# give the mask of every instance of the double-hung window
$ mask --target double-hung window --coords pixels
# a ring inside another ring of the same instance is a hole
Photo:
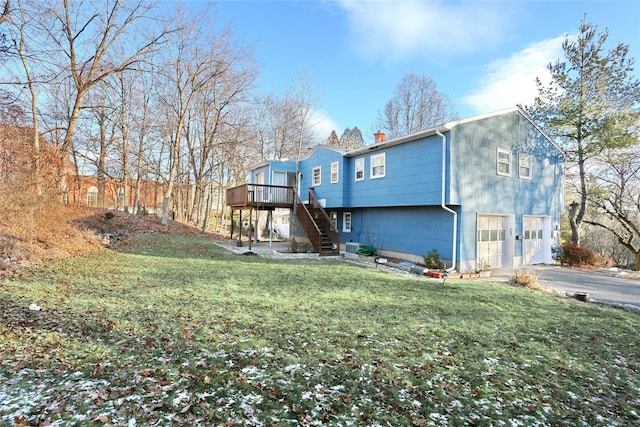
[[[386,159],[385,153],[380,153],[371,156],[371,170],[370,175],[371,179],[381,178],[385,177],[386,169],[385,167]]]
[[[497,174],[501,176],[511,176],[511,151],[505,149],[497,148]]]
[[[339,162],[335,162],[331,163],[331,183],[338,183],[339,181]]]
[[[90,186],[87,192],[87,202],[88,206],[97,206],[98,192],[98,188],[94,186]]]
[[[524,179],[532,179],[531,160],[531,155],[525,154],[519,154],[519,178]]]
[[[364,171],[365,161],[364,157],[359,158],[355,159],[355,181],[360,181],[364,180]]]
[[[318,167],[314,167],[312,170],[312,186],[317,186],[321,185],[321,168],[319,165]]]

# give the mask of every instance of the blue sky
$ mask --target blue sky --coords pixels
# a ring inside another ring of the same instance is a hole
[[[377,114],[392,96],[394,88],[409,70],[427,76],[435,81],[440,91],[448,95],[461,118],[495,111],[521,104],[530,104],[535,94],[534,77],[548,77],[546,64],[562,56],[561,44],[565,36],[575,34],[585,13],[588,21],[597,25],[599,31],[608,28],[610,46],[622,42],[630,45],[630,55],[638,62],[640,58],[640,1],[402,1],[323,0],[269,1],[226,0],[215,3],[217,25],[232,25],[235,40],[243,44],[253,46],[260,71],[259,90],[283,95],[295,77],[305,70],[311,73],[314,87],[319,96],[317,130],[327,135],[333,128],[340,134],[347,127],[359,126],[368,142],[372,142]]]

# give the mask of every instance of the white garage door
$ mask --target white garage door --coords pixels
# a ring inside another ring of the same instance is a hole
[[[548,218],[542,217],[523,217],[523,259],[524,263],[529,265],[534,264],[548,263],[549,262],[546,248],[550,248],[548,240],[544,237],[549,234],[548,225]],[[547,229],[548,233],[545,233],[545,229]]]
[[[477,237],[478,245],[477,260],[478,268],[482,268],[487,265],[491,268],[500,268],[509,266],[506,258],[509,254],[508,241],[507,237],[508,221],[507,217],[495,215],[478,215],[478,233]]]

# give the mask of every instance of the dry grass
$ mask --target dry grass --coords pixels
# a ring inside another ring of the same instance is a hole
[[[43,262],[75,256],[100,248],[99,239],[92,233],[86,230],[80,230],[69,223],[72,220],[92,215],[92,211],[85,208],[70,207],[53,204],[48,208],[35,209],[20,216],[4,217],[0,223],[0,256],[4,260],[0,274],[10,274],[21,268],[30,267]]]
[[[154,215],[136,216],[132,219],[130,215],[124,212],[84,207],[67,206],[52,202],[45,205],[31,207],[32,214],[12,215],[0,218],[0,277],[14,274],[18,270],[31,267],[45,262],[72,257],[96,250],[108,244],[112,247],[122,247],[128,244],[132,236],[149,233],[160,234],[195,234],[199,231],[195,228],[172,220],[165,226],[160,223],[160,219]],[[117,240],[108,241],[99,236],[108,233],[116,233],[120,234]],[[106,211],[113,213],[113,217],[107,219],[110,215],[105,216]]]
[[[516,270],[515,275],[516,276],[512,279],[512,283],[518,286],[526,287],[526,288],[538,291],[545,290],[542,286],[538,281],[537,277],[529,271],[523,270]]]

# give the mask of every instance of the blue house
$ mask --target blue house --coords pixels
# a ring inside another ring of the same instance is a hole
[[[257,166],[251,173],[252,184],[266,184],[260,191],[264,209],[269,209],[266,200],[275,201],[274,195],[264,192],[294,187],[302,202],[294,208],[295,203],[289,199],[284,206],[292,208],[301,225],[300,212],[306,210],[320,225],[316,228],[324,237],[324,247],[351,251],[361,245],[372,245],[383,255],[421,261],[424,255],[435,249],[449,267],[465,272],[484,268],[511,268],[552,261],[552,247],[558,243],[560,214],[564,207],[564,153],[547,134],[519,107],[456,121],[387,141],[382,134],[376,134],[376,143],[359,149],[347,151],[328,146],[318,146],[296,165],[295,161],[271,161]],[[323,247],[313,244],[320,253]],[[302,226],[307,236],[309,227]]]

